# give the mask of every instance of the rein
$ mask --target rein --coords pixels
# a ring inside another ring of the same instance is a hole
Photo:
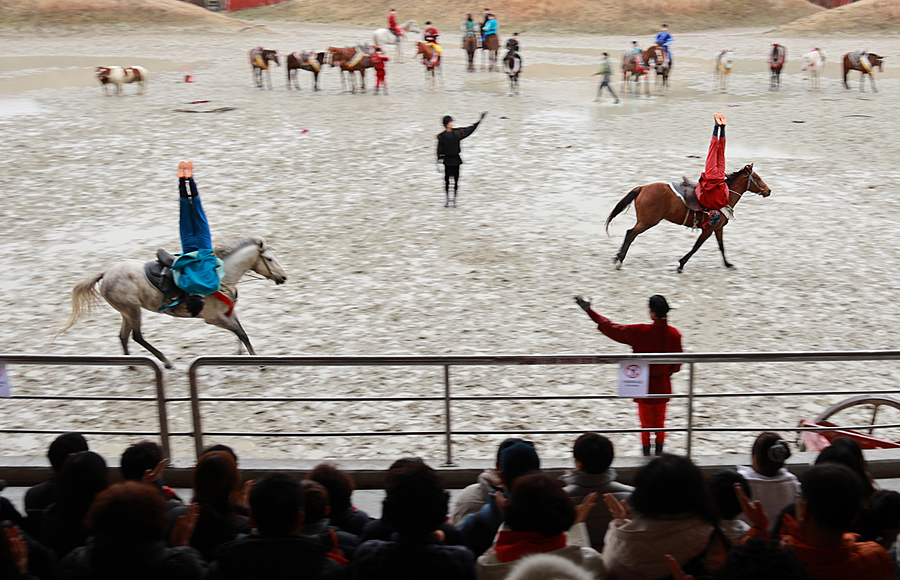
[[[752,170],[746,168],[741,171],[746,172],[748,177],[748,186],[746,192],[738,192],[734,190],[729,187],[729,192],[737,195],[742,199],[743,194],[750,191],[750,185],[751,183],[757,187],[757,189],[761,189],[757,181],[753,177]]]

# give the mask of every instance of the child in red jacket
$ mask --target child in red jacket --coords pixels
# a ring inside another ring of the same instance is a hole
[[[387,88],[385,79],[386,75],[385,63],[389,61],[389,59],[379,47],[371,57],[371,61],[376,73],[376,80],[375,93],[378,93],[379,88],[383,87],[385,96],[387,93]]]

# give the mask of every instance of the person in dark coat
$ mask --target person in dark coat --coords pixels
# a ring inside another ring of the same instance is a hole
[[[357,536],[361,535],[365,527],[372,519],[366,512],[353,506],[352,501],[352,493],[355,488],[353,480],[344,472],[333,465],[322,463],[309,472],[307,479],[317,482],[326,488],[330,508],[329,517],[331,525],[344,531]]]
[[[241,479],[233,455],[223,451],[215,451],[201,455],[192,475],[194,493],[192,501],[200,505],[199,518],[196,528],[190,540],[190,545],[198,550],[207,562],[213,560],[217,547],[233,540],[240,534],[250,534],[251,527],[247,519],[239,514],[239,507],[235,499],[240,493]],[[179,516],[186,515],[189,509],[186,505],[170,510],[173,522]]]
[[[332,525],[328,516],[330,511],[328,491],[323,485],[311,480],[304,480],[300,482],[304,500],[303,508],[304,514],[304,524],[300,535],[317,539],[326,549],[330,554],[331,558],[345,566],[352,560],[355,550],[359,543],[358,537]]]
[[[96,495],[108,487],[108,472],[105,460],[95,452],[84,451],[75,454],[66,459],[60,472],[58,494],[59,500],[44,511],[42,517],[46,545],[53,550],[58,559],[63,559],[71,550],[84,545],[88,535],[84,522],[86,516]]]
[[[193,524],[196,520],[196,507],[191,517],[181,520],[172,536],[173,548],[166,546],[167,518],[164,499],[152,485],[129,481],[112,486],[98,495],[87,516],[88,528],[90,535],[87,545],[73,550],[61,563],[60,580],[116,580],[126,578],[133,580],[201,580],[204,576],[207,566],[198,552],[186,545]]]
[[[341,565],[329,557],[326,549],[317,539],[299,535],[304,523],[303,494],[300,482],[284,473],[266,477],[255,484],[251,490],[249,500],[253,522],[258,534],[242,536],[221,546],[216,553],[216,559],[210,566],[206,580],[247,580],[251,579],[268,580],[340,580],[347,578]]]
[[[609,319],[591,309],[591,303],[580,296],[575,297],[576,302],[598,326],[598,330],[613,340],[631,346],[634,353],[682,352],[681,333],[675,328],[668,325],[667,314],[670,308],[665,298],[659,294],[649,298],[649,314],[653,324],[639,324],[625,325],[612,323]],[[638,404],[638,413],[642,429],[665,427],[665,417],[668,398],[641,398],[633,400]],[[649,364],[649,394],[672,394],[670,376],[680,370],[681,364]],[[655,452],[657,456],[662,455],[665,438],[665,431],[655,432]],[[650,456],[650,432],[644,430],[641,434],[643,456]]]
[[[42,512],[53,503],[57,501],[57,490],[59,473],[65,460],[71,455],[88,450],[88,445],[84,437],[80,434],[72,432],[62,434],[56,437],[49,447],[47,455],[51,465],[53,472],[47,480],[28,489],[24,499],[27,521],[26,528],[31,535],[43,540],[43,527],[41,521]]]
[[[449,498],[436,472],[425,464],[413,464],[389,471],[386,486],[386,497],[383,505],[384,517],[395,531],[390,541],[372,540],[365,542],[356,550],[353,567],[353,580],[475,580],[474,557],[471,551],[464,547],[443,545],[436,531],[446,521]]]
[[[458,190],[458,184],[460,167],[463,162],[460,156],[461,151],[460,142],[474,132],[488,112],[482,112],[478,121],[471,126],[463,128],[453,128],[453,118],[447,115],[443,119],[444,131],[437,136],[438,143],[437,148],[437,160],[439,164],[443,161],[444,167],[445,193],[445,207],[449,207],[451,202],[449,195],[450,178],[454,179],[454,189],[452,207],[457,207],[456,201]]]

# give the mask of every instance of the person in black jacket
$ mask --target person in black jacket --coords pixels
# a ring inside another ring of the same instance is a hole
[[[449,195],[449,187],[451,176],[454,181],[454,192],[452,202],[452,207],[457,207],[456,201],[458,189],[458,183],[460,166],[463,162],[460,156],[461,149],[460,141],[471,135],[486,116],[487,112],[482,112],[480,118],[474,125],[463,128],[453,128],[453,118],[446,115],[443,119],[445,130],[437,136],[438,143],[437,148],[437,160],[439,164],[443,160],[444,168],[445,192],[445,202],[444,207],[449,207],[451,202]]]
[[[346,576],[341,564],[330,558],[324,545],[316,538],[298,535],[304,524],[304,498],[300,482],[287,474],[275,474],[262,479],[253,486],[249,497],[252,519],[258,534],[241,536],[235,540],[220,546],[216,553],[216,559],[210,566],[205,580],[238,580],[255,579],[278,580],[298,579],[309,580],[343,580]]]
[[[58,499],[58,478],[63,464],[70,455],[88,450],[87,440],[80,434],[71,432],[62,434],[56,437],[49,447],[47,455],[53,472],[47,480],[28,489],[25,495],[24,503],[28,520],[25,527],[29,533],[42,541],[45,541],[41,519],[43,511]]]

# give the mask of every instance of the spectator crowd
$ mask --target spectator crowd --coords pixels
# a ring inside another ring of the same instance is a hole
[[[286,579],[319,580],[680,580],[705,578],[735,580],[883,580],[899,578],[896,541],[900,527],[900,494],[875,487],[859,445],[850,438],[837,438],[798,479],[785,468],[791,446],[776,433],[761,433],[753,444],[751,465],[705,475],[689,458],[662,453],[638,469],[631,487],[616,480],[613,443],[598,433],[584,433],[573,444],[573,469],[554,479],[542,471],[537,445],[514,437],[500,443],[495,464],[458,495],[453,507],[439,474],[418,457],[401,458],[387,469],[381,519],[374,519],[353,505],[354,480],[331,463],[320,464],[302,479],[288,474],[273,474],[256,481],[243,482],[234,451],[224,445],[208,448],[199,458],[192,474],[192,496],[187,502],[163,482],[166,462],[158,445],[146,440],[127,447],[120,460],[120,483],[113,483],[106,461],[76,432],[58,436],[48,450],[53,476],[26,491],[24,516],[5,498],[0,498],[0,579],[72,580],[105,579],[177,580]]]

